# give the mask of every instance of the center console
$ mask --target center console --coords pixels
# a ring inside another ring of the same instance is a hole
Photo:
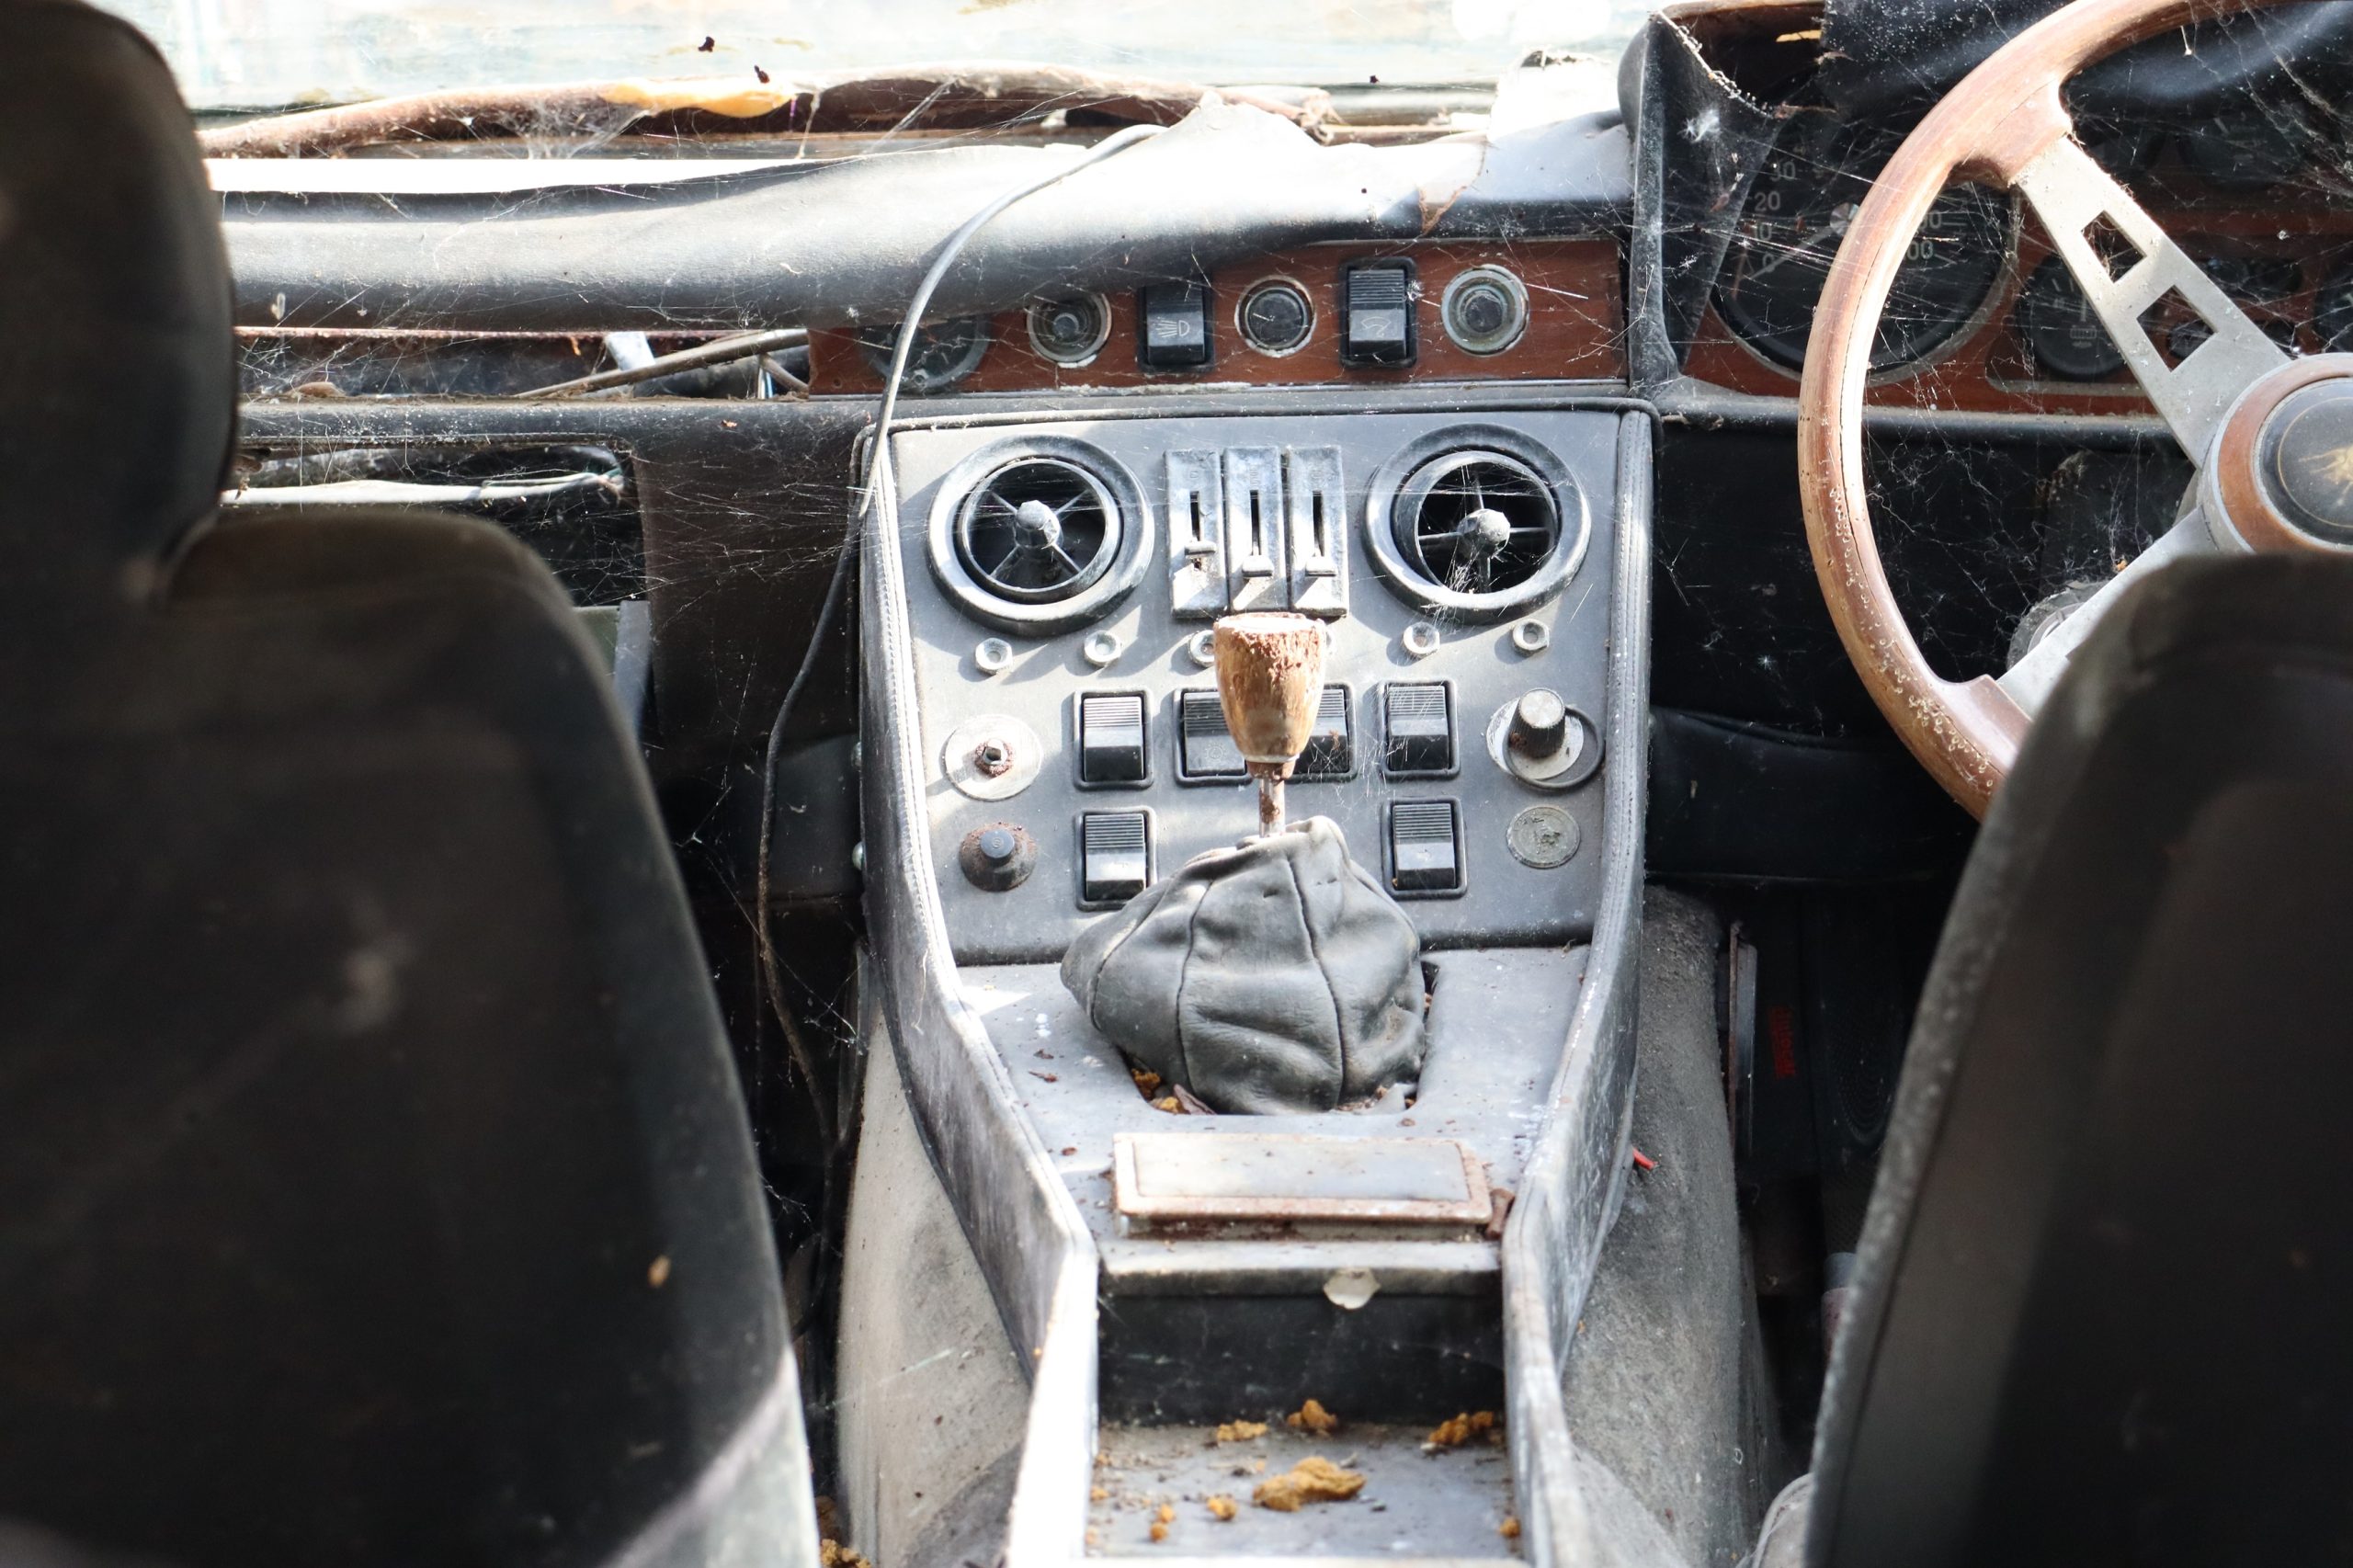
[[[1064,1557],[1131,1551],[1119,1469],[1201,1449],[1215,1425],[1341,1396],[1367,1456],[1394,1453],[1405,1485],[1428,1421],[1479,1408],[1513,1410],[1510,1465],[1462,1494],[1410,1556],[1493,1556],[1495,1521],[1566,1460],[1540,1412],[1560,1395],[1551,1324],[1573,1319],[1617,1192],[1632,1074],[1627,972],[1640,872],[1650,454],[1647,410],[1576,392],[1419,401],[1260,395],[1090,404],[1088,416],[936,415],[892,434],[895,487],[865,534],[868,917],[900,1080],[1009,1328],[1038,1369],[1007,1554]],[[1211,623],[1240,610],[1312,616],[1326,631],[1315,727],[1287,789],[1290,818],[1329,817],[1421,939],[1426,1050],[1417,1078],[1326,1111],[1204,1115],[1096,1032],[1058,971],[1077,935],[1194,858],[1254,833],[1257,800],[1215,691]],[[1285,1551],[1246,1510],[1230,1550]],[[1514,1327],[1506,1258],[1543,1310]]]
[[[1290,609],[1321,619],[1330,637],[1316,733],[1293,778],[1290,814],[1332,817],[1357,856],[1411,912],[1427,947],[1561,942],[1591,933],[1598,887],[1619,415],[1573,412],[1095,421],[908,431],[896,437],[904,571],[909,592],[930,847],[955,957],[965,963],[1056,960],[1084,924],[1202,850],[1232,843],[1255,828],[1251,790],[1220,710],[1210,665],[1209,625],[1229,610]]]

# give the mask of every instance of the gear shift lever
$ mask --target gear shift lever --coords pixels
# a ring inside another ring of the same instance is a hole
[[[1221,704],[1228,728],[1259,791],[1259,831],[1262,835],[1275,833],[1283,826],[1285,782],[1312,735],[1322,687],[1324,630],[1317,620],[1295,614],[1248,613],[1220,618],[1213,626],[1214,665]]]
[[[1132,1059],[1222,1113],[1305,1114],[1330,1110],[1415,1075],[1424,1056],[1424,980],[1416,929],[1375,876],[1350,858],[1339,824],[1320,815],[1285,824],[1284,783],[1313,733],[1324,666],[1324,627],[1297,614],[1247,613],[1218,619],[1212,632],[1213,661],[1226,726],[1259,790],[1259,833],[1235,845],[1201,851],[1173,875],[1145,886],[1118,915],[1087,926],[1064,954],[1061,977],[1092,1028]]]

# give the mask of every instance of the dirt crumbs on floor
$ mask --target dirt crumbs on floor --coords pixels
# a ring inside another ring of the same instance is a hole
[[[1492,1436],[1496,1431],[1496,1418],[1492,1411],[1461,1414],[1443,1422],[1429,1433],[1425,1444],[1426,1449],[1449,1449],[1458,1447],[1478,1436]]]
[[[1252,1494],[1256,1506],[1279,1512],[1296,1512],[1304,1503],[1346,1501],[1358,1495],[1368,1480],[1365,1473],[1345,1470],[1320,1456],[1311,1456],[1299,1461],[1289,1472],[1260,1483]]]
[[[1329,1435],[1339,1427],[1340,1422],[1315,1399],[1308,1398],[1299,1411],[1285,1416],[1287,1426],[1293,1429],[1317,1436]]]
[[[1521,1533],[1521,1528],[1517,1517],[1506,1516],[1498,1527],[1498,1534],[1507,1540],[1518,1540]]]
[[[1214,1444],[1219,1445],[1245,1441],[1261,1437],[1269,1430],[1267,1423],[1239,1420],[1219,1425],[1214,1433]]]
[[[1158,1508],[1149,1531],[1150,1540],[1156,1544],[1166,1540],[1176,1517],[1174,1505],[1163,1504]]]
[[[1222,1522],[1232,1522],[1236,1517],[1238,1511],[1236,1503],[1231,1496],[1221,1494],[1211,1494],[1205,1499],[1205,1506],[1213,1517]]]
[[[872,1568],[866,1558],[857,1551],[831,1539],[823,1539],[821,1542],[821,1568]]]

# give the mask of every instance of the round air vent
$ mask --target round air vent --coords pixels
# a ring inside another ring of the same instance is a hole
[[[1400,547],[1427,580],[1454,592],[1479,595],[1506,591],[1526,583],[1550,561],[1560,537],[1560,518],[1548,484],[1524,464],[1500,453],[1470,449],[1432,460],[1415,472],[1401,489],[1394,514]]]
[[[1137,585],[1149,552],[1151,523],[1139,489],[1122,467],[1092,446],[1060,437],[1037,437],[984,447],[961,461],[938,483],[930,505],[929,555],[935,575],[961,604],[978,618],[1014,631],[1043,633],[1076,627],[1102,613]]]
[[[1372,488],[1368,530],[1372,557],[1392,582],[1420,608],[1466,619],[1489,619],[1524,608],[1555,592],[1577,568],[1589,533],[1584,498],[1560,460],[1541,445],[1510,429],[1477,426],[1438,432],[1411,445],[1385,468]]]
[[[1076,463],[1040,457],[1017,460],[986,477],[966,495],[958,514],[955,544],[961,563],[985,591],[1018,604],[1049,604],[1069,599],[1100,578],[1117,555],[1121,529],[1118,505],[1104,483]]]

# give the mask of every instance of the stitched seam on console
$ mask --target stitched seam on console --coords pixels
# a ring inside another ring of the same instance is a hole
[[[1210,889],[1205,885],[1188,915],[1186,928],[1186,943],[1174,1000],[1173,1024],[1177,1062],[1188,1087],[1192,1074],[1184,1023],[1186,985],[1195,949],[1195,934],[1201,911],[1207,901]]]
[[[1311,955],[1314,959],[1317,971],[1324,979],[1325,991],[1333,1006],[1336,1044],[1339,1059],[1339,1082],[1335,1087],[1334,1103],[1336,1108],[1345,1095],[1350,1051],[1342,1008],[1328,969],[1324,963],[1308,914],[1306,895],[1298,875],[1296,859],[1287,857],[1285,863],[1299,900],[1300,916]]]

